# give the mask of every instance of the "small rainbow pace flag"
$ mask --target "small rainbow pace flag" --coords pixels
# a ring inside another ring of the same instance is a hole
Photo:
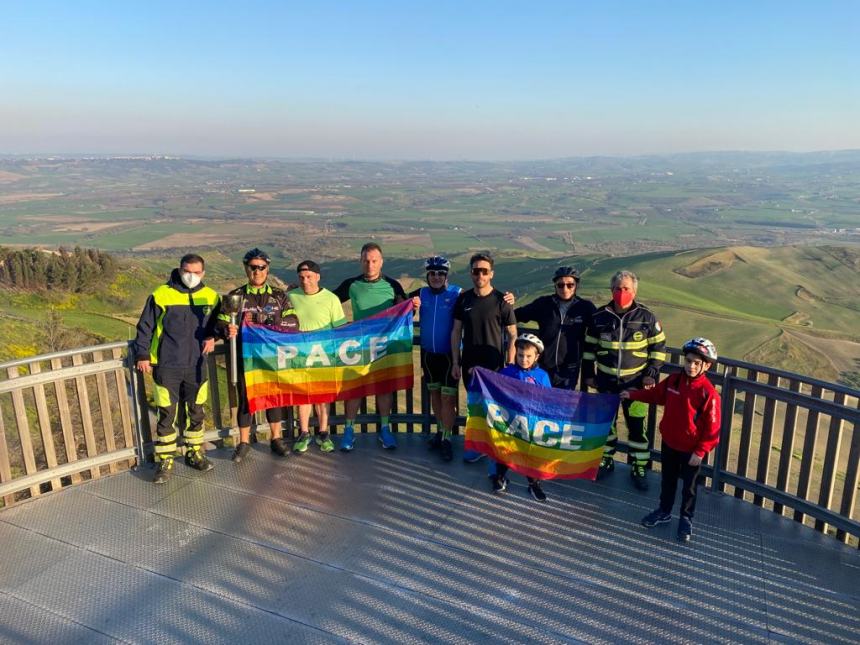
[[[408,300],[368,318],[332,329],[309,332],[282,331],[265,325],[247,324],[242,326],[242,347],[245,379],[250,412],[276,407],[343,400],[411,388],[413,384],[412,350],[413,336],[412,300]]]
[[[537,479],[595,479],[603,452],[603,448],[619,403],[619,396],[612,394],[593,394],[536,386],[477,367],[473,372],[472,387],[468,394],[468,416],[466,426],[465,448],[480,451],[523,475]]]

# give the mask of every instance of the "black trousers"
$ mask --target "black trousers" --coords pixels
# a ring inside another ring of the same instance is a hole
[[[197,449],[203,444],[205,411],[204,404],[208,398],[208,384],[201,364],[195,367],[183,368],[176,368],[156,366],[153,371],[154,389],[154,398],[157,409],[157,435],[155,449],[155,461],[174,457],[177,448],[178,432],[182,430],[186,446]]]
[[[677,490],[678,479],[682,480],[682,498],[680,510],[680,515],[692,520],[695,511],[698,475],[700,470],[700,466],[690,466],[688,462],[692,453],[678,451],[663,443],[661,451],[662,467],[662,477],[660,501],[660,509],[666,513],[671,513]]]

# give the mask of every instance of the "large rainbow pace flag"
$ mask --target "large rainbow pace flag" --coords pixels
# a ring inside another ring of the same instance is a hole
[[[242,326],[242,345],[249,412],[270,408],[310,403],[325,403],[412,388],[413,382],[412,351],[413,335],[413,305],[410,299],[368,318],[336,328],[311,332],[290,332],[263,325],[247,324]]]
[[[523,475],[537,479],[595,479],[603,452],[603,448],[619,403],[619,396],[612,394],[593,394],[536,386],[477,367],[473,372],[472,387],[469,392],[465,448],[482,452]]]

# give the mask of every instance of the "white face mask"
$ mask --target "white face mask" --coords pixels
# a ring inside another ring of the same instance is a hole
[[[181,272],[180,276],[182,282],[187,288],[192,289],[196,287],[200,284],[202,280],[201,276],[194,273],[188,272]]]

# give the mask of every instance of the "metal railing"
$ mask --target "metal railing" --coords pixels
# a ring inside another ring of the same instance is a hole
[[[722,358],[710,376],[722,394],[723,416],[721,442],[701,471],[710,487],[811,525],[816,531],[833,533],[839,541],[856,543],[860,533],[857,515],[860,456],[860,391],[845,386],[745,362]],[[153,446],[152,406],[147,396],[148,379],[134,370],[124,341],[11,361],[0,364],[0,505],[8,505],[84,481],[110,474],[146,461]],[[219,346],[208,362],[210,394],[207,441],[220,441],[235,433],[235,393],[226,383],[225,348]],[[432,420],[428,394],[416,366],[416,389],[395,394],[391,429],[400,432],[430,432]],[[655,461],[659,462],[659,434],[654,431],[659,412],[653,405],[649,411],[649,431]],[[377,420],[364,403],[357,421],[361,432],[371,431]],[[332,404],[332,426],[343,424],[342,404]],[[664,372],[678,370],[679,350],[670,350],[671,359]],[[286,432],[293,432],[292,413],[288,411]]]

